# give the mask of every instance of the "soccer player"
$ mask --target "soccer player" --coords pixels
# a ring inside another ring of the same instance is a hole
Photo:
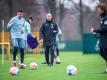
[[[20,60],[21,64],[20,62],[19,66],[21,69],[25,68],[24,59],[24,50],[25,46],[24,37],[25,32],[26,34],[25,30],[26,26],[25,25],[26,20],[23,18],[24,12],[24,11],[20,9],[18,10],[17,11],[17,15],[15,17],[11,18],[12,19],[8,22],[7,27],[9,29],[11,37],[12,44],[14,49],[13,54],[13,61],[12,66],[16,66],[16,57],[18,50],[19,48],[20,50]]]
[[[62,33],[61,29],[58,27],[58,34],[56,35],[56,39],[55,52],[55,58],[56,64],[60,64],[59,51],[59,43],[60,37]]]
[[[105,61],[107,66],[107,12],[105,4],[102,3],[98,5],[97,10],[97,11],[101,18],[100,24],[100,28],[98,29],[91,28],[91,32],[94,34],[99,35],[98,38],[99,36],[99,42],[100,50],[100,54]],[[105,73],[107,73],[107,68],[106,66]]]
[[[52,14],[51,13],[47,13],[46,18],[46,22],[43,23],[40,29],[40,42],[43,42],[43,45],[45,49],[45,55],[46,63],[49,65],[47,66],[52,66],[54,61],[54,51],[56,43],[56,34],[58,33],[58,29],[57,25],[52,19]],[[49,57],[49,52],[50,54],[50,60]]]
[[[29,17],[27,21],[27,22],[31,25],[33,21],[33,17]]]
[[[54,52],[54,56],[56,63],[56,64],[60,64],[61,60],[60,62],[59,53],[59,40],[61,36],[62,32],[60,28],[58,26],[58,33],[56,35],[56,44],[54,48],[55,48]],[[47,62],[43,62],[42,64],[47,64]]]
[[[27,28],[25,28],[25,33],[26,31],[25,38],[25,50],[27,50],[27,35],[29,34],[33,36],[34,37],[32,33],[31,32],[31,25],[33,21],[33,19],[34,18],[30,17],[26,20],[25,24]]]

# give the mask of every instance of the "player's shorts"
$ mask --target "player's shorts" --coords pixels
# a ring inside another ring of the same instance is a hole
[[[24,48],[25,48],[25,42],[23,38],[12,38],[11,41],[12,39],[12,43],[13,47]]]

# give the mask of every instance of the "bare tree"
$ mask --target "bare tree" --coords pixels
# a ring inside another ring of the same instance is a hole
[[[107,0],[99,0],[101,2],[105,2],[103,3],[107,4]]]
[[[12,0],[7,0],[7,2],[9,10],[9,16],[12,17],[12,13],[13,15],[12,10]]]
[[[82,4],[82,0],[80,0],[80,24],[81,34],[83,34],[83,9],[82,11],[83,7]]]
[[[51,12],[53,16],[53,20],[57,19],[56,18],[56,0],[44,0],[44,4],[46,11],[47,12]]]
[[[61,27],[62,21],[64,17],[64,4],[61,4],[60,2],[59,7],[59,14],[58,14],[60,18],[59,21],[60,19],[59,23],[60,28]]]

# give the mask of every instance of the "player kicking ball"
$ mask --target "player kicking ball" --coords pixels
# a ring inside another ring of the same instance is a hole
[[[9,29],[11,37],[11,39],[14,51],[13,52],[13,61],[12,66],[16,67],[16,56],[19,48],[20,51],[20,61],[19,68],[24,69],[25,68],[24,59],[24,50],[25,46],[24,37],[26,25],[24,25],[26,20],[23,18],[24,13],[23,10],[19,9],[18,11],[17,9],[17,15],[15,17],[11,18],[12,19],[8,22],[7,27]]]

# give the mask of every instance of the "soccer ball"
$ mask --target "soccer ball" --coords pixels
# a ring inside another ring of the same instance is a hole
[[[9,71],[9,73],[11,76],[15,76],[19,74],[19,69],[16,67],[11,67]]]
[[[38,66],[37,63],[33,62],[31,63],[30,64],[30,69],[35,70],[36,70]]]
[[[77,73],[77,69],[74,65],[71,65],[67,66],[67,74],[70,75],[76,75]]]

